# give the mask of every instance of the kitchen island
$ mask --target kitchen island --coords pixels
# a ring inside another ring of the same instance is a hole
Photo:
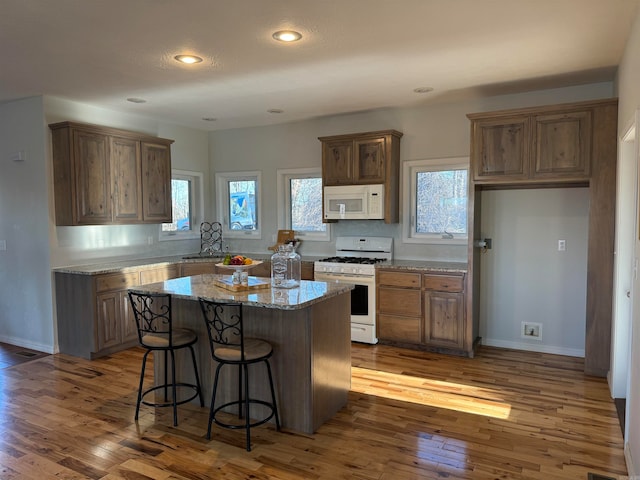
[[[292,289],[265,289],[237,292],[222,288],[216,283],[223,275],[206,274],[173,279],[129,288],[136,293],[168,293],[172,295],[174,326],[192,328],[198,335],[196,353],[205,401],[210,399],[216,364],[211,357],[205,323],[198,301],[199,297],[214,301],[232,301],[243,303],[245,336],[264,339],[273,345],[274,352],[271,361],[282,428],[304,433],[312,433],[346,404],[351,381],[350,302],[352,285],[307,281],[301,281],[300,287]],[[223,368],[219,384],[218,402],[226,402],[237,396],[237,373],[235,369]],[[251,376],[251,395],[255,398],[270,398],[266,371],[262,365],[256,365]],[[188,357],[179,357],[177,364],[179,381],[194,383]],[[155,376],[160,379],[162,362],[155,362]],[[265,413],[256,409],[255,417]]]

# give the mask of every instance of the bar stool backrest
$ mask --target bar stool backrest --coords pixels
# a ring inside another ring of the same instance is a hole
[[[142,294],[129,292],[130,301],[133,311],[138,331],[138,337],[141,345],[151,348],[173,348],[171,305],[171,294]]]
[[[242,307],[242,303],[230,302],[222,302],[200,301],[209,337],[212,356],[217,360],[225,359],[228,362],[230,351],[235,351],[239,362],[245,362],[245,356]],[[216,355],[218,350],[226,352],[224,354]]]

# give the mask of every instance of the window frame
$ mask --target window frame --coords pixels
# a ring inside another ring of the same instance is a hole
[[[219,172],[215,173],[216,194],[216,211],[222,225],[223,237],[228,238],[261,239],[263,219],[262,210],[262,171],[245,171],[243,172]],[[229,183],[235,181],[256,181],[256,194],[255,203],[257,210],[256,220],[259,228],[249,230],[233,230],[229,228],[228,223],[229,201]]]
[[[278,199],[277,220],[279,229],[291,229],[291,206],[290,189],[286,187],[291,179],[308,178],[322,178],[322,172],[320,167],[277,169],[277,191]],[[325,232],[305,231],[296,230],[294,234],[302,240],[309,241],[320,241],[329,242],[331,239],[331,228],[329,223],[323,223],[326,227]]]
[[[402,170],[403,192],[403,208],[402,219],[403,223],[402,234],[403,243],[424,244],[459,245],[466,245],[468,241],[468,207],[467,211],[467,234],[453,234],[453,238],[447,238],[440,234],[423,234],[414,232],[414,223],[416,215],[416,198],[417,194],[416,175],[420,172],[433,172],[455,170],[466,170],[469,183],[470,167],[469,157],[451,157],[442,158],[415,160],[403,162]],[[467,202],[470,200],[467,192]]]
[[[200,239],[200,225],[204,220],[204,197],[203,180],[204,176],[202,172],[175,169],[171,169],[171,179],[192,181],[191,196],[190,202],[191,206],[189,218],[190,229],[187,231],[178,230],[172,231],[163,231],[162,226],[162,222],[159,226],[159,241],[168,241],[179,240],[196,239]]]

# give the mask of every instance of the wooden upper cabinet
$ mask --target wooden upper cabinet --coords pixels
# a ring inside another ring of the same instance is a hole
[[[399,219],[399,182],[400,140],[403,134],[394,130],[379,131],[340,135],[318,138],[322,143],[322,172],[323,186],[378,184],[384,185],[385,202],[384,223],[397,223]]]
[[[530,119],[523,117],[514,117],[501,119],[485,119],[474,122],[472,131],[474,150],[473,173],[476,180],[499,179],[507,177],[512,179],[516,178],[525,179],[529,177],[529,143],[531,124]]]
[[[370,132],[318,138],[322,143],[322,156],[323,182],[324,186],[363,184],[384,184],[391,175],[399,162],[399,143],[402,133],[392,130],[387,131]]]
[[[143,134],[93,125],[70,122],[49,125],[52,133],[55,208],[57,225],[85,225],[171,222],[172,218],[171,203],[171,165],[170,146],[173,141],[149,136]]]
[[[140,143],[132,139],[117,137],[111,137],[111,162],[113,170],[113,174],[111,178],[114,201],[114,220],[121,222],[142,222],[141,176]]]
[[[386,136],[373,139],[355,140],[355,152],[354,171],[356,183],[375,184],[384,183],[386,171],[385,153]]]
[[[557,114],[535,115],[535,130],[532,177],[539,178],[565,176],[588,177],[590,173],[591,157],[591,148],[592,114],[590,110]]]
[[[584,182],[590,179],[592,158],[593,126],[592,120],[594,109],[600,108],[598,102],[585,102],[578,104],[571,104],[467,115],[471,120],[471,165],[475,184],[522,184]]]
[[[324,141],[322,148],[322,172],[324,185],[334,185],[351,184],[354,182],[353,163],[353,140]]]
[[[66,192],[69,196],[75,194],[76,198],[75,205],[75,213],[77,224],[103,224],[110,223],[112,215],[110,187],[110,170],[108,138],[104,135],[91,132],[75,131],[72,137],[73,158],[75,159],[74,168],[75,172],[73,189]]]
[[[142,181],[143,203],[143,214],[145,221],[152,221],[156,223],[170,223],[172,218],[171,173],[171,168],[170,149],[169,145],[156,143],[142,142],[141,146],[142,154]]]

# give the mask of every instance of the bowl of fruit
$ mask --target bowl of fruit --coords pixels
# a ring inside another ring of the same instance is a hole
[[[216,266],[225,268],[234,269],[238,271],[247,270],[258,265],[262,263],[262,261],[253,260],[249,257],[244,256],[240,255],[235,255],[227,254],[223,261],[223,262],[216,264]]]

